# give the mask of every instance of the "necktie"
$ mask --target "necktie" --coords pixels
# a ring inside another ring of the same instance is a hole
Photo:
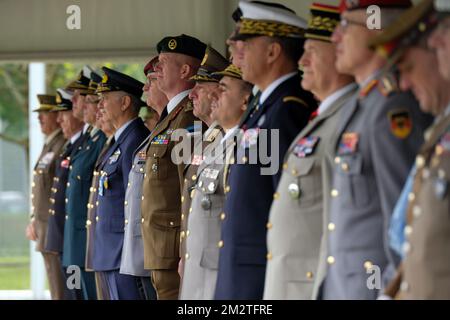
[[[408,205],[408,195],[412,190],[416,169],[415,164],[411,170],[406,181],[406,182],[394,209],[391,219],[388,234],[389,232],[389,244],[391,248],[403,258],[404,257],[404,253],[402,248],[405,241],[404,230],[406,225],[406,221]]]

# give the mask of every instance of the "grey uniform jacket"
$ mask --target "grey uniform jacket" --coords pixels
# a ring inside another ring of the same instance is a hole
[[[326,230],[327,234],[326,256],[320,263],[326,266],[326,275],[323,285],[323,299],[376,299],[385,281],[389,280],[388,266],[396,266],[399,262],[399,258],[388,246],[388,230],[391,214],[407,177],[416,153],[423,142],[423,134],[431,119],[420,111],[418,104],[411,93],[399,92],[395,90],[387,91],[386,79],[375,77],[353,97],[352,101],[344,111],[336,133],[339,137],[335,151],[331,197],[327,223],[333,227]]]
[[[143,243],[141,231],[141,211],[142,183],[145,175],[146,151],[150,141],[150,134],[137,149],[134,154],[132,167],[129,173],[127,188],[125,198],[126,203],[124,212],[125,220],[124,243],[123,243],[120,273],[137,276],[150,277],[150,271],[144,269],[144,258]]]
[[[332,164],[332,159],[325,156],[327,150],[330,154],[330,149],[334,149],[336,125],[343,107],[356,89],[356,84],[350,84],[324,112],[320,114],[308,124],[296,138],[290,147],[285,158],[282,176],[273,201],[267,226],[268,230],[267,241],[268,250],[272,257],[267,264],[264,294],[264,299],[314,299],[317,295],[318,287],[323,279],[323,273],[318,272],[319,257],[322,238],[324,203],[328,203]]]
[[[213,299],[216,285],[219,254],[221,222],[224,218],[223,207],[225,197],[223,175],[227,154],[231,152],[235,142],[236,130],[219,146],[221,139],[217,139],[205,148],[205,158],[198,168],[197,175],[197,183],[195,187],[191,205],[192,210],[188,217],[187,228],[185,236],[186,246],[185,262],[180,295],[180,299],[209,300]]]

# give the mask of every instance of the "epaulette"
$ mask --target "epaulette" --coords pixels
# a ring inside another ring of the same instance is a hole
[[[218,128],[214,128],[209,134],[206,138],[205,140],[208,142],[212,142],[216,139],[217,135],[222,131]]]
[[[374,79],[370,81],[364,88],[360,90],[359,96],[362,97],[366,97],[375,87],[378,83],[379,81],[378,79]]]
[[[287,96],[283,98],[283,103],[291,102],[295,102],[300,104],[306,107],[309,107],[307,103],[301,99],[295,96]]]
[[[401,91],[399,89],[398,82],[394,75],[392,74],[386,74],[379,82],[378,87],[379,91],[384,95],[382,96],[388,96],[392,93]]]

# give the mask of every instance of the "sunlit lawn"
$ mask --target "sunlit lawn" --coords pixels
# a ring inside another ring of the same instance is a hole
[[[23,290],[30,289],[30,280],[29,257],[27,256],[20,256],[16,257],[0,257],[0,290]]]

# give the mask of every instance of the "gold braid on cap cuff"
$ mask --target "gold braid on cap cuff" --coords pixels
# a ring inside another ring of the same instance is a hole
[[[238,79],[242,79],[242,72],[239,68],[234,65],[231,64],[224,70],[220,72],[216,72],[211,75],[220,77],[227,76],[232,77]]]
[[[300,38],[304,36],[304,29],[290,25],[282,23],[270,21],[265,21],[249,19],[241,19],[241,25],[238,31],[238,34],[247,35],[257,35],[273,37],[289,37]]]

